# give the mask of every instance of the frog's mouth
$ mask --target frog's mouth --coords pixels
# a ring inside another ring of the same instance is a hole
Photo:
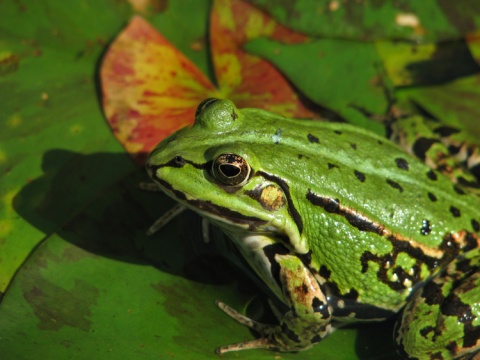
[[[257,232],[275,232],[275,230],[267,221],[257,217],[244,215],[238,212],[225,207],[214,204],[212,202],[191,197],[187,197],[185,193],[176,189],[169,183],[157,175],[157,170],[163,165],[151,165],[146,167],[150,176],[164,193],[188,208],[209,219],[220,227],[232,227],[241,228],[248,231]]]

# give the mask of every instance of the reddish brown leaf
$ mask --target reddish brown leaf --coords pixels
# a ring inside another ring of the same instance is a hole
[[[237,0],[216,0],[213,7],[210,22],[211,46],[215,72],[222,97],[231,99],[240,107],[255,107],[267,109],[286,116],[301,117],[319,117],[303,106],[289,83],[277,69],[268,62],[258,57],[248,54],[243,50],[244,44],[248,41],[258,37],[267,37],[290,43],[304,42],[309,39],[301,34],[291,31],[279,24],[272,18],[257,8],[243,1]]]
[[[117,138],[124,146],[140,163],[145,155],[163,138],[192,121],[197,104],[206,97],[218,96],[215,88],[199,69],[141,17],[135,16],[127,27],[113,43],[104,59],[101,71],[103,93],[104,109],[108,121]]]

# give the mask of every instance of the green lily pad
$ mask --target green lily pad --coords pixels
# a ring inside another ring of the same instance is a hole
[[[396,87],[433,85],[442,84],[456,79],[474,74],[479,71],[479,66],[472,57],[471,51],[466,45],[464,40],[458,40],[432,44],[419,44],[404,42],[381,41],[376,43],[376,48],[383,62],[383,66],[393,83]]]
[[[364,43],[353,41],[341,41],[328,39],[316,40],[300,44],[285,44],[265,38],[247,42],[246,49],[251,52],[267,59],[280,69],[294,85],[312,101],[333,111],[352,123],[383,133],[384,129],[383,124],[373,121],[375,117],[382,119],[389,111],[389,96],[393,91],[392,83],[383,70],[380,58],[373,43]]]
[[[462,135],[470,142],[474,144],[480,144],[480,129],[478,125],[478,120],[480,116],[480,111],[478,105],[480,101],[480,76],[477,74],[440,85],[429,87],[404,89],[398,92],[399,97],[401,101],[409,101],[414,103],[419,107],[444,123],[462,130]]]
[[[0,126],[0,172],[0,196],[4,205],[0,209],[0,293],[5,291],[14,273],[34,248],[87,204],[103,189],[132,170],[134,166],[127,156],[114,163],[95,163],[84,169],[73,154],[58,157],[53,155],[42,164],[42,154],[51,149],[66,149],[83,154],[98,152],[122,152],[122,148],[112,136],[101,111],[99,90],[97,80],[97,66],[106,46],[133,14],[130,4],[107,1],[84,1],[73,4],[54,0],[33,3],[5,2],[0,3],[0,100],[2,107]],[[206,47],[192,51],[191,44],[204,37],[208,12],[208,1],[192,1],[191,12],[186,15],[181,4],[174,4],[151,16],[152,20],[170,19],[161,24],[185,52],[192,55],[200,68],[208,70]],[[22,198],[16,196],[22,187],[44,174],[42,186],[34,193]],[[43,223],[42,230],[19,217],[12,205],[13,198],[17,208],[22,208]],[[70,164],[72,172],[53,187],[51,180],[60,167]],[[197,30],[197,34],[174,32],[181,25]]]
[[[390,1],[353,1],[327,0],[313,1],[307,0],[287,1],[265,0],[248,0],[254,4],[260,6],[282,23],[291,28],[313,36],[335,38],[344,38],[360,40],[379,40],[383,39],[425,41],[436,42],[461,38],[466,34],[475,32],[480,26],[480,4],[475,1],[432,1],[428,2],[412,0]]]

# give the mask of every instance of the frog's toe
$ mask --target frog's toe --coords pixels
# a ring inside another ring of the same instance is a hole
[[[264,324],[251,319],[239,313],[221,301],[215,302],[219,308],[242,325],[244,325],[257,332],[261,336],[257,339],[220,347],[216,351],[219,355],[226,352],[253,349],[265,349],[284,352],[295,352],[306,349],[318,342],[331,331],[331,327],[329,323],[321,324],[312,324],[306,328],[301,328],[305,331],[306,335],[302,337],[290,329],[298,329],[297,325],[301,322],[301,319],[296,317],[290,312],[283,317],[280,325],[274,325]]]
[[[275,333],[278,332],[278,326],[260,323],[241,314],[221,301],[216,301],[216,304],[221,310],[241,324],[259,333],[260,334],[260,338],[254,340],[232,344],[220,347],[216,349],[216,353],[220,354],[232,351],[236,351],[252,349],[287,350],[289,349],[282,349],[283,347],[278,345],[275,339]]]
[[[267,333],[269,328],[272,328],[273,326],[261,323],[254,320],[246,316],[241,314],[226,304],[222,302],[217,300],[216,304],[221,310],[241,324],[246,326],[256,331],[261,334]],[[231,351],[233,350],[228,350]]]

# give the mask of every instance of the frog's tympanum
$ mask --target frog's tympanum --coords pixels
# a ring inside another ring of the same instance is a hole
[[[218,306],[239,322],[259,331],[259,339],[218,348],[218,352],[263,348],[279,351],[296,351],[306,349],[319,342],[342,324],[363,321],[380,321],[399,313],[394,335],[400,355],[413,359],[446,359],[469,358],[480,350],[480,198],[464,190],[448,178],[407,153],[390,141],[366,130],[348,124],[291,119],[258,109],[239,109],[229,100],[207,99],[198,106],[194,124],[178,131],[160,143],[149,156],[147,164],[148,173],[164,192],[220,228],[235,245],[248,264],[286,307],[277,324],[269,325],[252,321],[219,301]]]

